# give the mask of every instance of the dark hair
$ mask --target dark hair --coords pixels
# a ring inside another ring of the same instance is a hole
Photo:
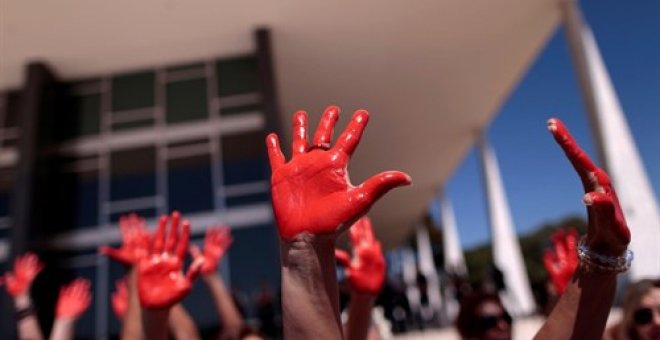
[[[478,309],[484,302],[492,302],[497,304],[504,308],[499,297],[496,293],[492,293],[481,291],[477,291],[466,296],[461,300],[460,307],[460,311],[455,321],[455,325],[462,338],[471,338],[480,336],[483,330],[479,326],[479,322],[477,317]]]
[[[623,304],[623,326],[620,330],[625,333],[623,338],[626,338],[636,340],[638,337],[633,319],[633,315],[643,297],[653,288],[660,288],[660,279],[642,279],[630,285],[626,292]]]

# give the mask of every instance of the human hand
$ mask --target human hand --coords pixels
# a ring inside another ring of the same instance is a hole
[[[378,295],[380,291],[384,281],[386,270],[386,265],[380,244],[374,235],[372,225],[370,219],[364,216],[353,225],[349,231],[350,239],[353,249],[354,257],[352,261],[349,254],[342,250],[336,249],[335,255],[339,263],[347,268],[347,275],[352,289],[359,293],[373,295]]]
[[[230,246],[233,241],[230,229],[226,227],[219,226],[207,229],[205,237],[203,252],[195,245],[191,246],[190,251],[194,259],[195,258],[203,258],[204,260],[200,270],[201,274],[205,276],[216,272],[218,264]]]
[[[111,302],[113,310],[118,319],[123,320],[125,316],[128,309],[128,296],[127,279],[123,278],[115,282],[116,289],[113,293],[111,297]]]
[[[184,277],[182,270],[183,263],[188,246],[190,230],[190,223],[186,220],[179,226],[180,214],[176,211],[172,213],[170,232],[166,240],[166,226],[169,218],[164,214],[159,221],[159,225],[152,238],[150,251],[148,256],[140,260],[138,268],[138,290],[140,302],[143,307],[151,309],[161,309],[168,308],[180,301],[188,294],[191,288],[191,282],[196,278],[203,263],[203,258],[195,258]]]
[[[119,249],[103,246],[99,248],[99,252],[125,265],[132,266],[136,265],[140,260],[148,255],[149,243],[149,233],[146,229],[144,219],[139,217],[135,214],[121,216],[119,223],[120,231],[122,239],[122,244]]]
[[[39,260],[36,254],[29,252],[17,257],[14,262],[14,271],[6,274],[4,279],[8,294],[15,298],[21,295],[28,294],[33,281],[38,274],[43,269],[43,265]]]
[[[557,142],[562,148],[578,174],[584,187],[585,193],[583,200],[587,207],[588,217],[588,231],[585,242],[590,249],[600,254],[611,256],[621,256],[625,251],[630,241],[631,235],[617,197],[608,175],[601,169],[594,165],[588,156],[577,144],[565,126],[559,119],[553,118],[548,121],[548,128]]]
[[[91,303],[90,282],[85,279],[79,278],[60,289],[59,297],[56,308],[56,319],[76,319],[82,315],[87,309]]]
[[[350,183],[347,165],[360,140],[369,118],[368,111],[360,110],[355,112],[348,126],[332,148],[331,143],[333,130],[339,115],[339,107],[329,106],[324,112],[316,131],[312,146],[308,145],[307,126],[307,113],[303,111],[296,112],[293,121],[293,139],[292,158],[287,164],[280,148],[278,136],[272,132],[266,139],[267,148],[272,172],[271,183],[273,208],[280,236],[285,240],[290,240],[302,233],[307,232],[313,234],[334,234],[342,231],[367,212],[372,205],[389,190],[399,186],[411,184],[410,176],[398,171],[383,172],[372,177],[356,187]]]
[[[560,229],[553,234],[551,238],[553,249],[546,249],[543,256],[544,265],[553,284],[557,293],[561,295],[564,291],[576,270],[578,266],[577,245],[577,233],[575,229],[571,229],[567,232]]]

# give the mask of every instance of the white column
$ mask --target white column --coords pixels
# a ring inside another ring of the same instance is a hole
[[[630,247],[636,255],[630,270],[630,279],[634,281],[642,278],[660,276],[660,214],[658,210],[658,204],[626,120],[590,27],[584,21],[575,1],[564,1],[561,6],[566,34],[593,132],[595,133],[596,146],[601,163],[610,176],[616,190],[632,235]]]
[[[453,207],[449,198],[445,195],[444,191],[441,191],[437,199],[441,214],[441,220],[443,231],[444,268],[447,273],[451,273],[463,276],[467,274],[467,271],[463,251],[460,242]]]
[[[533,298],[520,247],[511,217],[508,203],[499,170],[498,164],[494,153],[485,140],[485,136],[482,136],[479,143],[483,173],[487,198],[487,204],[491,228],[493,256],[495,265],[502,271],[507,291],[502,296],[503,302],[509,311],[516,315],[526,315],[535,312],[535,303]]]
[[[425,226],[421,224],[417,226],[416,238],[417,242],[419,271],[424,275],[427,281],[427,292],[429,300],[429,306],[432,312],[424,316],[428,320],[432,318],[433,314],[437,317],[441,317],[442,301],[440,293],[440,286],[437,271],[434,262],[432,248],[428,231]]]

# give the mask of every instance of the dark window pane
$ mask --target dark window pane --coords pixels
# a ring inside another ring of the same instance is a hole
[[[98,134],[100,129],[101,101],[101,94],[80,95],[70,96],[64,111],[59,113],[62,117],[63,124],[60,125],[61,135],[57,138],[64,140],[82,136]]]
[[[224,185],[229,185],[263,180],[268,178],[266,157],[265,152],[265,146],[263,145],[264,133],[260,131],[234,135],[221,136]]]
[[[168,204],[169,210],[178,210],[183,213],[205,211],[213,210],[214,206],[213,201],[213,189],[210,163],[210,156],[206,155],[202,156],[197,156],[181,159],[172,160],[168,162]]]
[[[234,241],[229,251],[231,279],[231,287],[238,290],[247,295],[254,296],[254,293],[258,292],[262,284],[267,283],[274,291],[279,285],[279,260],[278,241],[275,226],[271,224],[252,227],[231,230]]]
[[[156,180],[155,173],[156,155],[155,148],[151,147],[130,150],[113,152],[111,155],[111,201],[155,195],[156,191]]]
[[[71,281],[76,278],[83,278],[89,280],[91,285],[90,291],[92,298],[91,302],[88,308],[75,323],[75,333],[76,338],[87,339],[95,338],[95,312],[97,303],[106,303],[103,301],[98,301],[98,297],[94,294],[94,290],[97,285],[95,278],[96,278],[96,268],[92,266],[91,267],[77,268],[73,270]]]
[[[193,79],[174,82],[167,84],[167,123],[173,123],[201,119],[208,117],[206,87],[206,79]]]
[[[18,120],[20,100],[20,92],[16,91],[11,91],[6,93],[5,104],[5,111],[6,109],[5,118],[5,122],[0,122],[0,124],[4,124],[4,127],[18,127]]]
[[[240,106],[228,107],[221,107],[220,112],[221,116],[225,116],[238,115],[245,113],[254,113],[255,111],[259,112],[263,109],[260,103],[256,103],[254,104],[244,105]]]
[[[0,168],[0,217],[5,217],[9,215],[9,211],[10,199],[12,195],[14,187],[15,175],[15,170],[12,168]]]
[[[258,81],[257,60],[255,56],[243,56],[234,58],[221,60],[217,62],[217,71],[219,96],[226,96],[258,91]]]
[[[112,110],[117,111],[134,109],[154,106],[155,100],[155,73],[152,71],[143,72],[123,75],[112,78]]]
[[[98,185],[98,171],[76,174],[74,181],[74,187],[68,189],[74,191],[75,195],[74,218],[75,219],[74,224],[77,227],[88,227],[98,225]]]
[[[254,204],[266,202],[270,200],[270,192],[264,192],[262,193],[256,193],[238,196],[230,197],[226,197],[226,207],[233,207],[237,206]]]
[[[190,72],[204,72],[205,67],[204,63],[190,63],[192,64],[187,64],[172,66],[167,68],[167,70],[168,74],[172,73],[179,74],[177,73]]]
[[[149,118],[149,119],[127,122],[120,123],[116,123],[112,125],[112,130],[114,131],[118,131],[130,129],[141,128],[152,126],[154,125],[154,120],[153,118]]]

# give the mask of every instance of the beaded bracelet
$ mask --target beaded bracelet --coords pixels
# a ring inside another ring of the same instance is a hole
[[[36,311],[33,305],[30,303],[27,307],[20,309],[16,311],[16,320],[17,322],[22,320],[30,316],[34,315]]]
[[[609,256],[597,253],[591,250],[586,244],[586,238],[582,237],[578,246],[577,251],[581,266],[587,271],[608,272],[612,272],[619,273],[627,271],[629,269],[634,258],[634,253],[630,250],[627,249],[623,255],[619,256]]]

